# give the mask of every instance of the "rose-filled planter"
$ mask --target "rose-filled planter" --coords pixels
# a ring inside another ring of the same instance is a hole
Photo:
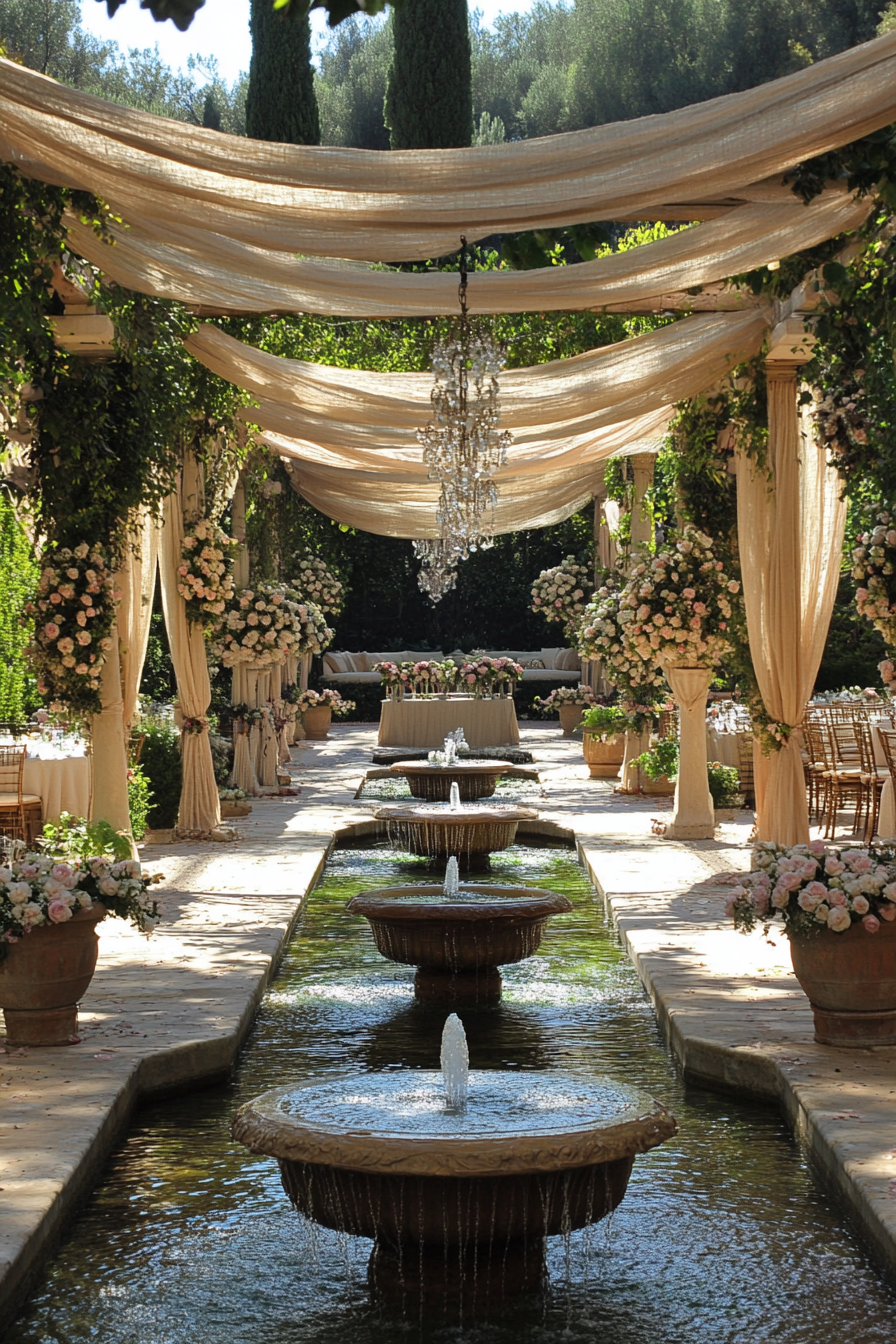
[[[543,715],[558,713],[560,727],[564,736],[571,737],[582,721],[583,712],[594,704],[594,694],[590,687],[582,684],[577,687],[558,687],[545,698],[535,697],[534,704]]]
[[[335,689],[327,689],[321,692],[306,690],[297,697],[295,703],[302,716],[302,723],[307,740],[324,740],[328,735],[332,717],[348,714],[355,706],[355,702],[344,700]]]
[[[67,1045],[77,1040],[77,1005],[88,988],[96,967],[98,952],[97,924],[106,916],[105,906],[94,904],[90,909],[80,910],[64,924],[48,924],[34,929],[10,947],[7,956],[0,965],[0,1001],[5,1019],[8,1047]]]
[[[753,870],[732,894],[728,909],[737,927],[747,932],[761,923],[767,932],[772,921],[780,918],[789,937],[793,970],[813,1009],[816,1040],[823,1044],[853,1048],[896,1045],[896,851],[892,846],[846,849],[827,848],[819,841],[808,846],[780,847],[766,842],[755,847]]]
[[[307,740],[325,740],[328,734],[332,719],[332,710],[329,704],[310,708],[303,712],[302,721]]]
[[[148,934],[158,921],[157,904],[147,897],[151,879],[144,877],[139,863],[129,860],[114,862],[105,856],[60,862],[46,854],[27,853],[0,869],[0,1002],[6,1022],[7,1044],[14,1047],[64,1045],[77,1041],[77,1006],[90,982],[97,962],[97,925],[108,913],[129,919]]]

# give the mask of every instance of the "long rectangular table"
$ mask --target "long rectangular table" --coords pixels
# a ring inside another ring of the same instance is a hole
[[[513,698],[476,699],[469,696],[446,699],[405,698],[399,701],[385,700],[382,704],[378,741],[379,745],[431,749],[441,747],[446,736],[458,728],[463,728],[466,740],[471,748],[517,746],[520,740]]]

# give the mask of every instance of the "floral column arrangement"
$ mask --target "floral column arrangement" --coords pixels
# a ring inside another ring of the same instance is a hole
[[[586,607],[576,638],[577,648],[582,658],[600,660],[620,697],[620,706],[628,721],[625,736],[625,751],[618,792],[635,793],[639,786],[639,771],[634,762],[649,746],[650,731],[657,723],[658,707],[667,699],[667,683],[657,662],[645,660],[629,648],[624,638],[625,625],[620,620],[623,591],[616,574],[610,574]]]
[[[673,815],[665,833],[671,839],[711,838],[714,828],[713,802],[708,788],[705,716],[707,695],[715,667],[730,650],[729,635],[733,601],[740,601],[740,583],[726,574],[724,564],[713,554],[711,538],[692,527],[686,527],[676,542],[654,555],[637,554],[619,606],[625,644],[645,663],[661,665],[680,710],[680,760]]]

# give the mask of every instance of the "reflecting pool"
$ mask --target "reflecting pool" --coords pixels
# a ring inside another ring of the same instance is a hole
[[[437,1069],[445,1011],[413,1000],[413,970],[385,961],[376,953],[366,920],[347,916],[344,904],[357,891],[427,879],[425,864],[378,846],[337,850],[313,894],[230,1084],[143,1110],[10,1336],[7,1344],[381,1344],[420,1338],[452,1344],[696,1344],[892,1344],[896,1338],[896,1295],[884,1282],[775,1111],[684,1086],[658,1036],[653,1014],[582,870],[569,849],[516,846],[492,858],[489,883],[551,888],[569,896],[575,912],[553,920],[536,957],[504,971],[504,998],[493,1008],[462,1010],[473,1069],[600,1071],[647,1091],[673,1111],[681,1134],[636,1161],[627,1196],[609,1223],[549,1243],[550,1292],[485,1323],[456,1328],[371,1307],[365,1277],[371,1244],[303,1225],[284,1195],[275,1161],[252,1155],[229,1138],[230,1117],[238,1104],[275,1085],[376,1068]]]

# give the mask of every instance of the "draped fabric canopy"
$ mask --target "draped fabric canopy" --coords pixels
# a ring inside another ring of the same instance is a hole
[[[699,393],[759,350],[770,318],[766,308],[739,313],[695,316],[629,340],[567,359],[502,374],[500,423],[514,435],[505,465],[495,476],[499,496],[495,532],[546,525],[570,514],[594,493],[600,461],[633,444],[656,448],[677,402]],[[262,439],[293,463],[292,482],[310,502],[339,521],[379,534],[408,537],[434,537],[438,486],[429,479],[415,431],[431,419],[431,374],[389,374],[319,365],[267,355],[205,324],[186,344],[191,353],[214,372],[252,393],[260,405],[243,413],[263,429]]]
[[[776,81],[669,113],[545,138],[457,150],[380,152],[328,147],[295,147],[234,137],[111,104],[3,60],[0,64],[0,155],[44,180],[91,190],[105,198],[128,225],[179,246],[174,230],[189,230],[211,261],[222,240],[275,252],[381,261],[436,257],[455,250],[461,232],[473,240],[491,234],[605,219],[713,219],[747,205],[774,207],[793,198],[781,175],[801,161],[825,153],[896,120],[896,33],[891,33]]]
[[[302,261],[188,227],[167,224],[163,238],[150,227],[113,228],[114,246],[96,236],[89,227],[69,219],[69,241],[76,251],[121,285],[223,313],[300,311],[359,319],[451,315],[457,312],[457,277],[449,272],[407,273],[322,261]],[[829,189],[807,207],[795,197],[761,205],[743,205],[718,218],[652,243],[570,267],[556,266],[528,271],[502,270],[476,273],[469,283],[468,304],[471,313],[502,313],[606,308],[615,305],[663,307],[662,296],[690,291],[756,268],[858,227],[870,212],[869,200],[856,201],[842,189]],[[749,307],[750,297],[733,291],[717,306]]]

